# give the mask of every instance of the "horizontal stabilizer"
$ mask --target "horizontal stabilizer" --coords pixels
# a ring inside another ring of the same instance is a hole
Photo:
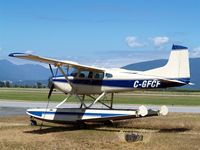
[[[195,85],[196,84],[190,82],[187,84],[191,85]]]
[[[161,79],[165,81],[178,83],[183,84],[189,84],[187,83],[179,80],[173,79]]]

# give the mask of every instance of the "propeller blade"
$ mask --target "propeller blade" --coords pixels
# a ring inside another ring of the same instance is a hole
[[[54,88],[54,85],[53,82],[50,88],[49,94],[48,95],[48,99],[50,99],[52,92]]]
[[[49,65],[49,66],[52,76],[54,76],[53,70],[50,64]]]

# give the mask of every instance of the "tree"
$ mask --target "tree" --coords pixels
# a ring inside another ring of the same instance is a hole
[[[41,82],[37,82],[37,88],[42,88],[42,83]]]
[[[6,81],[5,83],[5,87],[11,87],[10,81]]]
[[[0,87],[5,87],[5,85],[3,81],[0,81]]]

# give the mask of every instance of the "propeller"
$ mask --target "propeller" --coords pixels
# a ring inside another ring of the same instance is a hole
[[[52,92],[54,88],[54,84],[52,83],[50,87],[50,89],[48,95],[48,99],[50,99]]]
[[[51,70],[52,77],[49,78],[49,81],[48,86],[50,89],[48,95],[48,99],[50,99],[52,93],[54,88],[55,88],[54,84],[52,80],[53,76],[54,78],[54,73],[52,68],[50,64],[49,63],[50,72]],[[57,74],[57,70],[56,69],[56,73],[55,76]]]
[[[50,70],[53,78],[54,75],[53,70],[50,64],[49,65]]]
[[[49,77],[48,82],[48,86],[50,89],[48,95],[48,102],[46,106],[46,111],[44,117],[43,115],[44,119],[47,111],[48,106],[49,108],[49,103],[51,95],[55,86],[54,87],[53,79],[52,78],[54,77],[54,73],[52,68],[50,64],[49,65],[50,70],[52,75],[52,76],[53,77]],[[45,120],[42,120],[42,122],[40,126],[40,130],[41,130],[43,126],[43,121]],[[57,70],[56,72],[55,76],[57,74]]]

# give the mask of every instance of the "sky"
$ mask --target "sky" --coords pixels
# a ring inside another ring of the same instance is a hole
[[[0,59],[8,59],[15,63],[31,63],[28,61],[22,61],[12,58],[8,58],[8,54],[14,52],[25,52],[47,57],[70,60],[89,65],[101,67],[120,67],[129,64],[149,60],[160,59],[164,59],[168,58],[173,43],[186,46],[190,49],[190,57],[200,57],[200,5],[200,1],[196,0],[106,0],[0,0]]]

